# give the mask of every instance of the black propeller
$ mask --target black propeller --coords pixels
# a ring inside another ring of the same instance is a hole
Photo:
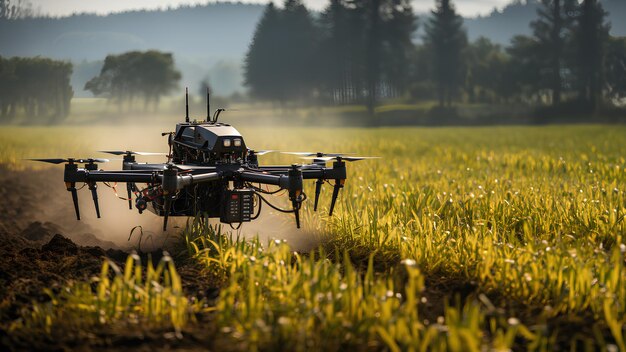
[[[303,157],[314,157],[318,158],[325,157],[340,157],[346,155],[351,155],[355,153],[333,153],[313,152],[280,152],[284,154],[297,155]]]
[[[305,164],[299,165],[299,169],[304,170],[319,170],[324,168],[326,166],[322,164],[312,163],[314,164]]]
[[[316,157],[305,156],[307,157],[300,157],[303,159],[318,161],[323,161],[325,162],[333,160],[337,160],[337,161],[341,160],[351,162],[369,159],[378,159],[381,157],[361,156],[330,156],[320,157],[314,156]]]
[[[69,158],[65,159],[57,158],[49,158],[45,159],[27,159],[27,160],[43,162],[55,164],[68,163],[105,163],[110,161],[109,159],[93,158],[88,158],[84,159],[78,158]]]
[[[258,151],[254,150],[250,150],[250,154],[252,154],[260,156],[270,153],[275,152],[274,150],[260,150]]]
[[[198,170],[205,170],[209,169],[210,170],[214,170],[215,168],[216,167],[208,166],[188,165],[169,163],[171,164],[167,164],[168,166],[169,167],[178,169],[183,171]]]
[[[341,161],[339,160],[347,161],[351,161],[349,162],[356,161],[370,159],[380,159],[380,157],[378,156],[326,156],[322,157],[312,156],[303,156],[305,157],[301,157],[301,159],[313,160],[313,162],[327,162],[333,160]]]

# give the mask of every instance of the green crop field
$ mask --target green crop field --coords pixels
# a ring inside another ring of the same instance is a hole
[[[233,350],[382,350],[399,351],[452,350],[456,351],[507,350],[626,350],[626,128],[622,126],[551,126],[537,127],[338,129],[280,128],[240,129],[248,145],[260,149],[348,152],[382,157],[348,164],[348,179],[332,218],[325,213],[331,188],[324,187],[321,212],[313,213],[311,199],[304,205],[303,235],[319,238],[320,247],[306,253],[295,252],[288,242],[237,238],[229,235],[230,227],[218,228],[197,218],[181,231],[179,244],[160,260],[152,263],[132,254],[123,268],[104,260],[101,275],[90,282],[70,282],[61,290],[46,290],[52,299],[33,303],[8,329],[15,336],[42,336],[71,339],[117,329],[155,330],[191,346]],[[152,142],[138,141],[136,134],[113,127],[58,127],[42,128],[8,127],[0,129],[0,162],[13,168],[23,168],[22,158],[64,156],[81,152],[77,157],[105,148],[149,148],[164,151],[165,139],[157,136],[166,127],[150,126],[143,137]],[[201,268],[196,272],[220,289],[217,297],[207,298],[183,289],[185,279],[174,267],[191,261]],[[293,162],[297,159],[273,153],[262,159],[262,163]],[[304,190],[313,195],[312,181]],[[113,146],[106,136],[118,136]]]

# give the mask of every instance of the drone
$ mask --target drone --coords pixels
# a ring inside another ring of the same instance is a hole
[[[346,163],[371,158],[334,153],[285,152],[311,160],[310,164],[260,166],[258,157],[274,151],[268,150],[255,150],[248,148],[242,136],[233,126],[217,121],[224,109],[217,109],[210,117],[210,96],[207,88],[207,118],[201,121],[190,121],[189,115],[188,90],[185,94],[186,107],[185,122],[177,123],[175,132],[164,132],[161,136],[168,136],[169,154],[110,150],[100,152],[124,157],[121,171],[106,171],[98,168],[98,164],[110,161],[101,158],[33,159],[29,160],[58,164],[65,164],[64,177],[65,186],[71,195],[77,220],[80,220],[78,193],[77,185],[87,186],[91,193],[97,217],[100,218],[97,188],[99,182],[111,187],[111,183],[126,183],[127,198],[130,211],[134,205],[140,214],[147,210],[163,217],[163,231],[167,231],[168,217],[173,216],[195,216],[200,213],[209,218],[219,218],[221,222],[231,226],[258,219],[263,203],[278,211],[294,214],[296,226],[300,229],[300,212],[302,204],[307,198],[303,190],[303,180],[315,180],[314,211],[317,211],[322,185],[332,181],[333,191],[328,216],[332,216],[339,193],[346,181]],[[270,203],[264,195],[286,192],[291,203],[291,209],[283,209]],[[138,163],[135,156],[162,155],[169,159],[164,163]],[[326,166],[332,160],[332,166]]]

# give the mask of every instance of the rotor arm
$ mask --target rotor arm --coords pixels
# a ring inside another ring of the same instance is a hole
[[[71,192],[73,202],[76,214],[77,220],[80,220],[80,216],[76,183],[87,183],[92,194],[97,216],[100,217],[99,207],[97,193],[97,186],[96,182],[138,182],[147,183],[156,181],[153,173],[142,173],[123,171],[97,171],[97,165],[92,163],[88,164],[85,169],[80,168],[74,163],[70,163],[65,165],[64,178],[67,190]]]
[[[127,170],[138,171],[161,171],[167,168],[164,164],[155,164],[129,163],[125,163],[130,168]]]
[[[152,173],[128,173],[122,172],[118,173],[109,171],[105,172],[98,171],[94,172],[90,172],[85,175],[87,181],[100,182],[121,182],[144,183],[152,183],[156,181],[155,175]]]
[[[289,176],[285,175],[274,175],[262,173],[244,171],[239,174],[241,179],[241,180],[254,183],[260,183],[278,186],[282,188],[289,188]]]
[[[153,172],[139,172],[117,171],[96,171],[98,170],[91,171],[84,169],[79,169],[76,164],[67,164],[65,170],[64,177],[64,181],[72,183],[81,182],[126,182],[149,183],[155,182],[156,180]]]
[[[324,167],[314,168],[304,168],[310,165],[303,165],[301,169],[303,179],[324,179],[328,180],[335,179],[346,179],[346,170],[345,163],[338,163],[331,168]],[[290,166],[264,166],[259,168],[259,171],[265,173],[262,175],[273,175],[271,176],[287,175],[292,167]],[[260,181],[251,181],[255,183]],[[275,184],[274,182],[269,184]]]
[[[300,228],[300,221],[299,212],[301,204],[304,199],[302,191],[303,187],[303,177],[302,172],[297,165],[293,165],[286,175],[273,175],[247,171],[243,171],[239,173],[239,177],[244,181],[256,183],[261,183],[275,185],[288,190],[290,200],[291,200],[297,228]]]
[[[333,167],[329,168],[314,164],[308,165],[301,165],[300,170],[302,179],[316,179],[314,206],[314,210],[317,210],[317,207],[322,186],[325,180],[334,180],[333,190],[329,212],[329,216],[332,215],[340,189],[344,187],[345,181],[347,177],[346,166],[344,160],[338,160],[333,163]],[[275,177],[290,174],[292,169],[287,166],[265,166],[258,168],[262,171],[271,174]]]
[[[278,187],[289,190],[291,194],[300,193],[302,189],[302,183],[303,175],[301,171],[297,170],[291,170],[288,175],[272,175],[268,174],[244,171],[239,174],[242,181],[280,186]]]
[[[191,185],[200,184],[200,183],[216,181],[223,178],[223,172],[211,172],[209,173],[205,173],[193,175],[178,175],[178,189]]]

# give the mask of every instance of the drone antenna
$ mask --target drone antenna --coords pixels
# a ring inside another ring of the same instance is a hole
[[[185,122],[189,123],[189,113],[188,96],[188,88],[186,87],[185,99],[186,107],[186,113]]]
[[[206,86],[207,102],[207,116],[206,121],[209,122],[211,121],[210,112],[210,93],[208,85]]]
[[[221,112],[226,111],[226,109],[220,108],[219,108],[215,110],[213,117],[213,123],[216,123],[218,119]]]

